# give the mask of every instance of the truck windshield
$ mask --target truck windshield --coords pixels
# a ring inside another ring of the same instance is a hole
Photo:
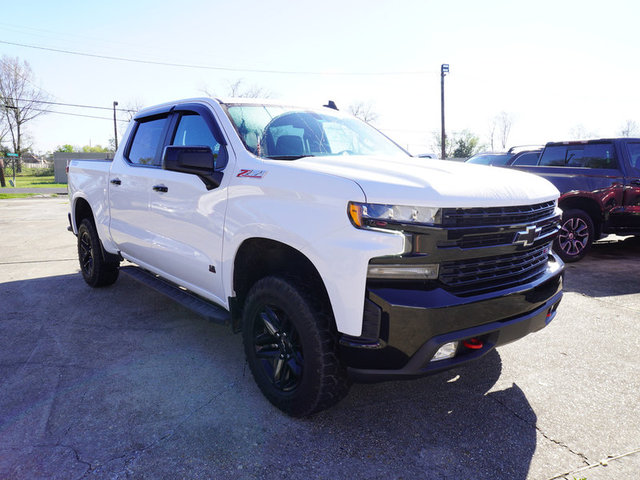
[[[408,156],[408,153],[375,129],[359,119],[327,109],[321,110],[313,110],[275,105],[251,104],[225,104],[226,111],[247,150],[256,155],[265,158],[289,160],[310,156],[349,155],[377,155]]]

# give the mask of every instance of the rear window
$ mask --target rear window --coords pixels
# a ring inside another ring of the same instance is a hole
[[[540,166],[561,166],[598,169],[618,169],[618,164],[613,143],[596,143],[592,144],[559,145],[546,147],[540,160]]]
[[[130,162],[137,165],[154,166],[160,166],[160,161],[158,152],[167,118],[165,117],[141,122],[137,128],[128,154],[128,158]]]

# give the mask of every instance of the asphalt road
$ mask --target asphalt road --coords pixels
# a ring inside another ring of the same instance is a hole
[[[354,386],[346,399],[332,409],[305,420],[290,419],[270,405],[255,386],[244,361],[240,338],[222,326],[211,324],[123,276],[112,287],[92,290],[81,279],[76,258],[75,237],[66,231],[66,198],[0,200],[0,479],[170,479],[297,479],[301,478],[352,479],[636,479],[640,475],[640,240],[612,241],[596,245],[588,259],[567,267],[565,296],[555,320],[546,329],[499,349],[471,366],[420,380]]]

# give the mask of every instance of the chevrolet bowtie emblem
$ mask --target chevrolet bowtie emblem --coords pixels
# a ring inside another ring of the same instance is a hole
[[[513,243],[515,245],[529,246],[535,243],[535,241],[539,238],[542,228],[534,226],[527,226],[526,230],[516,233],[515,239]]]

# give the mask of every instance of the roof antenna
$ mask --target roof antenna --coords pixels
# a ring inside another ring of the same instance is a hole
[[[327,105],[322,105],[325,107],[327,107],[333,109],[337,111],[338,109],[334,101],[333,100],[329,100]]]

